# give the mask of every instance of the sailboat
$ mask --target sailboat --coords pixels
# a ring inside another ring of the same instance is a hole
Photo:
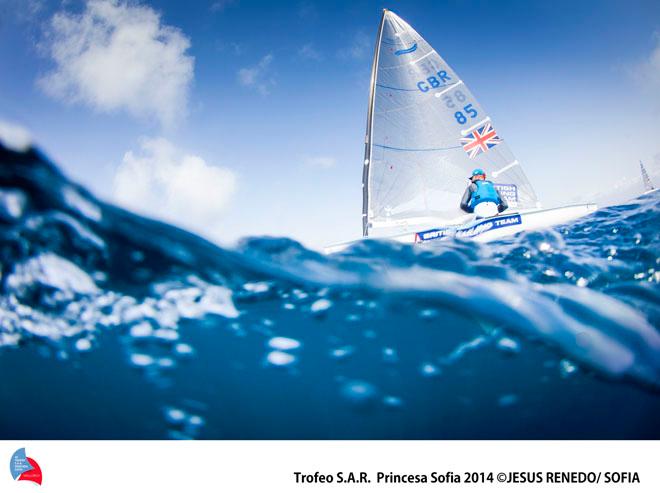
[[[379,26],[372,68],[363,167],[362,189],[363,193],[362,238],[385,238],[408,243],[419,243],[451,237],[473,238],[478,241],[488,241],[525,230],[543,228],[571,221],[596,210],[596,204],[580,204],[548,209],[543,209],[529,180],[489,115],[476,99],[465,83],[424,38],[394,12],[384,9]],[[475,220],[473,215],[464,213],[459,207],[461,197],[468,183],[467,178],[473,168],[482,168],[510,206],[506,214]],[[325,247],[328,253],[341,250],[355,242],[348,242]]]
[[[642,179],[644,187],[644,191],[643,195],[649,194],[656,191],[656,189],[653,185],[647,172],[641,160],[640,161],[640,170],[642,175]]]

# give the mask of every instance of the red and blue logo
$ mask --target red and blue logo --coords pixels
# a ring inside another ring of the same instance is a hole
[[[40,485],[42,484],[42,472],[40,467],[36,460],[26,456],[25,448],[20,448],[12,455],[10,463],[10,471],[14,480],[21,481],[31,481]]]

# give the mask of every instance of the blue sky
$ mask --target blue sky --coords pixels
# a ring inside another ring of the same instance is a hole
[[[241,235],[289,235],[313,247],[360,236],[362,158],[371,56],[381,8],[392,8],[424,36],[460,75],[492,117],[547,206],[585,199],[638,179],[637,159],[643,159],[653,174],[660,165],[660,3],[656,1],[419,1],[279,2],[199,0],[194,2],[97,0],[95,18],[87,1],[0,0],[0,118],[26,126],[39,144],[70,176],[104,199],[183,225],[218,241],[232,241]],[[102,36],[127,26],[137,29],[135,40],[116,46]],[[82,39],[98,52],[80,50],[76,43]],[[150,179],[161,180],[155,190],[147,189]]]

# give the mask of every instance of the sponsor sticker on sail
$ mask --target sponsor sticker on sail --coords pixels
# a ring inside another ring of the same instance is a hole
[[[500,193],[506,201],[509,207],[518,208],[518,189],[517,185],[513,184],[495,183],[494,186]]]

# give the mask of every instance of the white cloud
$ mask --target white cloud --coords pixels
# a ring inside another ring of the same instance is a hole
[[[160,14],[146,6],[133,6],[118,0],[88,0],[81,15],[60,12],[52,18],[47,36],[47,52],[55,63],[55,68],[39,80],[40,87],[50,96],[69,102],[84,103],[101,112],[124,110],[137,117],[155,117],[164,125],[171,125],[185,114],[190,84],[193,78],[194,58],[186,54],[191,42],[179,29],[162,24]]]
[[[266,54],[255,66],[242,68],[238,72],[238,79],[241,85],[254,89],[260,94],[264,96],[270,94],[270,89],[275,85],[275,81],[269,70],[273,58],[273,54]]]
[[[228,51],[237,56],[242,55],[245,50],[244,44],[235,42],[226,42],[219,40],[215,42],[215,46],[218,51],[223,52]]]
[[[23,24],[27,23],[32,24],[43,14],[46,9],[45,0],[0,0],[0,26],[4,27],[4,24],[17,21]]]
[[[30,133],[24,128],[16,124],[4,120],[0,120],[0,144],[15,152],[25,152],[32,146],[32,139]]]
[[[141,148],[139,152],[128,151],[114,176],[113,195],[116,202],[136,212],[169,221],[208,237],[221,240],[220,221],[236,189],[236,175],[231,169],[209,165],[201,157],[180,152],[172,143],[163,138],[147,139],[141,140]]]
[[[314,21],[318,19],[319,13],[316,6],[309,2],[305,1],[299,3],[298,8],[298,16],[302,19],[309,21]]]
[[[336,164],[336,158],[329,156],[308,156],[303,159],[304,166],[312,168],[317,168],[326,169],[334,167]]]
[[[306,59],[318,61],[322,59],[321,54],[314,47],[312,43],[307,43],[298,50],[298,54],[301,58]]]
[[[44,4],[44,0],[24,0],[22,3],[24,4],[28,12],[33,16],[38,14],[43,11],[45,6]]]
[[[653,36],[655,45],[650,54],[646,59],[633,68],[633,75],[639,84],[652,95],[655,97],[657,103],[660,103],[660,32],[655,32]]]
[[[350,44],[345,48],[338,52],[339,57],[343,58],[364,59],[369,53],[372,48],[372,43],[369,37],[364,32],[360,31],[353,36]]]
[[[222,12],[229,7],[237,3],[237,0],[216,0],[211,4],[210,8],[211,12]]]

